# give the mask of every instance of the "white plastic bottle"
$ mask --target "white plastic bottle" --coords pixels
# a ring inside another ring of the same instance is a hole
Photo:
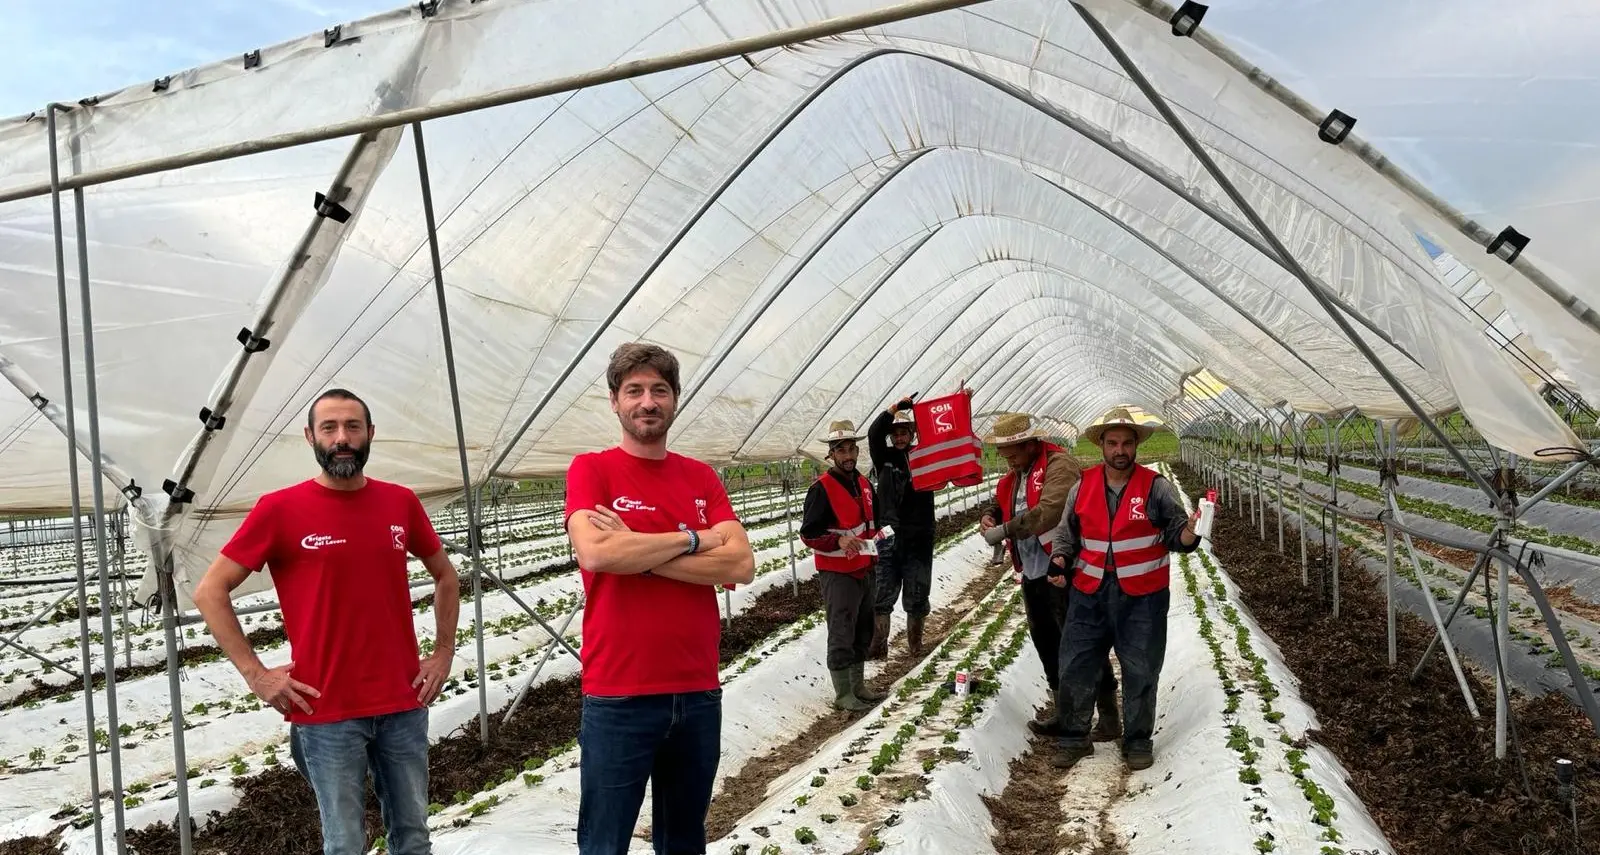
[[[1208,490],[1206,496],[1197,503],[1201,515],[1195,525],[1196,535],[1203,538],[1210,537],[1216,512],[1216,490]]]

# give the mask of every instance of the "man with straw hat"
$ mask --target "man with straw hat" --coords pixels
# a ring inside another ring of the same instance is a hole
[[[1009,540],[1013,568],[1021,577],[1025,609],[1032,640],[1053,695],[1058,686],[1061,633],[1067,606],[1066,590],[1046,581],[1056,530],[1067,507],[1067,496],[1080,477],[1080,465],[1070,452],[1046,440],[1044,430],[1034,428],[1028,414],[1012,413],[999,416],[985,442],[996,447],[1011,469],[999,479],[994,502],[985,509],[979,527],[990,546]],[[1036,732],[1048,733],[1053,717],[1029,723]]]
[[[897,599],[901,599],[907,619],[906,638],[911,655],[921,656],[926,617],[932,609],[929,600],[935,536],[935,493],[914,489],[910,453],[916,433],[912,396],[906,396],[878,416],[869,428],[869,449],[877,475],[880,520],[892,524],[893,534],[880,545],[880,560],[875,573],[876,592],[874,633],[868,656],[874,659],[887,658],[892,613]]]
[[[886,697],[865,685],[865,664],[873,633],[874,577],[879,531],[874,511],[873,486],[857,471],[858,441],[862,438],[851,421],[835,421],[821,440],[827,447],[827,459],[832,465],[809,487],[804,504],[801,539],[812,550],[824,602],[828,636],[826,661],[836,696],[833,704],[840,709],[856,712],[870,708],[870,703]]]
[[[1052,584],[1071,588],[1061,650],[1061,669],[1057,705],[1060,712],[1060,747],[1053,761],[1057,767],[1068,768],[1094,751],[1089,726],[1109,651],[1115,648],[1123,679],[1123,756],[1131,769],[1146,769],[1152,765],[1157,690],[1166,647],[1170,552],[1190,553],[1200,546],[1193,525],[1199,514],[1186,515],[1174,485],[1151,468],[1135,463],[1137,448],[1155,429],[1137,422],[1125,408],[1115,408],[1085,432],[1085,438],[1101,447],[1104,463],[1086,469],[1068,499],[1068,511],[1056,536],[1049,575]]]

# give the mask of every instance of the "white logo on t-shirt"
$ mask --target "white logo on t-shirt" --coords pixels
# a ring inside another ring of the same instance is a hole
[[[346,543],[346,540],[327,535],[310,534],[304,537],[301,542],[301,546],[305,549],[310,550],[317,550],[325,546],[337,545]]]
[[[390,530],[393,537],[393,545],[396,550],[405,550],[405,539],[406,531],[403,525],[391,525]]]
[[[1129,502],[1129,518],[1132,520],[1143,520],[1147,519],[1144,509],[1144,499],[1141,497],[1130,497]]]
[[[708,524],[707,513],[708,504],[707,500],[696,498],[695,503],[698,514],[700,524]]]
[[[613,501],[612,508],[618,512],[641,511],[648,511],[653,512],[657,510],[654,506],[648,505],[644,502],[627,497],[619,497]]]

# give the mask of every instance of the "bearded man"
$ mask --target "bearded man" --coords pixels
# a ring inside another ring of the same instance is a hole
[[[752,548],[719,477],[708,464],[666,450],[680,392],[678,359],[660,346],[629,342],[613,352],[607,375],[611,406],[623,429],[620,446],[574,457],[567,474],[566,524],[585,590],[581,653],[583,702],[580,732],[580,803],[576,838],[580,855],[624,855],[629,849],[648,782],[653,796],[651,839],[656,853],[705,853],[705,824],[720,758],[722,691],[719,678],[720,617],[714,587],[750,583],[755,567]]]
[[[417,495],[411,489],[363,475],[375,431],[367,404],[346,389],[330,389],[311,403],[304,435],[322,471],[316,477],[262,496],[195,588],[193,599],[215,639],[254,693],[290,722],[290,751],[297,769],[310,782],[319,808],[324,855],[360,855],[370,848],[364,829],[366,779],[371,774],[382,809],[388,850],[396,855],[426,855],[431,851],[428,826],[428,708],[450,673],[459,611],[459,579]],[[290,649],[289,662],[269,669],[262,663],[239,624],[230,593],[262,567],[270,568]],[[436,643],[432,653],[421,658],[414,628],[407,555],[419,557],[435,581]]]

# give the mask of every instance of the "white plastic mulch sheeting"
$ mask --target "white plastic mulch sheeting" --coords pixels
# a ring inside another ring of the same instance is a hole
[[[791,46],[766,49],[425,123],[472,478],[561,473],[572,455],[610,442],[617,432],[602,381],[614,345],[640,337],[670,346],[683,360],[686,387],[674,448],[713,461],[790,457],[834,418],[865,419],[908,390],[941,395],[967,377],[978,412],[1026,410],[1080,426],[1120,402],[1157,412],[1202,367],[1258,405],[1402,416],[1405,406],[1269,251],[1066,2],[995,0]],[[1591,144],[1594,119],[1569,109],[1595,86],[1597,13],[1549,0],[1514,10],[1521,41],[1499,53],[1509,12],[1485,0],[1442,7],[1423,0],[1213,8],[1196,39],[1175,38],[1161,3],[1094,0],[1085,4],[1124,46],[1313,276],[1362,317],[1357,328],[1427,409],[1462,408],[1491,442],[1524,455],[1577,443],[1441,281],[1417,230],[1481,270],[1531,337],[1592,401],[1600,398],[1595,329],[1579,317],[1595,300],[1596,262],[1580,229],[1600,212],[1600,154]],[[354,389],[372,404],[379,437],[370,474],[407,483],[442,504],[461,483],[412,135],[402,127],[95,185],[85,190],[103,447],[113,488],[138,483],[144,534],[174,556],[181,588],[190,586],[256,496],[313,471],[299,429],[310,399],[332,384]],[[445,0],[429,15],[425,3],[262,50],[254,68],[236,56],[153,85],[145,81],[59,115],[62,171],[103,171],[460,99],[892,5],[861,0]],[[42,392],[49,421],[63,424],[55,271],[44,122],[38,115],[0,122],[0,371],[24,396]],[[1534,239],[1515,267],[1488,256],[1440,214],[1316,129],[1224,59],[1231,43],[1318,101],[1357,116],[1360,130],[1493,233],[1508,223]],[[66,507],[66,479],[39,486],[63,453],[41,441],[0,489],[0,507]],[[329,194],[353,215],[344,223],[313,211],[314,194]],[[167,479],[195,492],[168,514]],[[227,421],[209,432],[197,417],[203,407]],[[77,255],[67,194],[68,270]],[[247,356],[250,333],[271,345]]]

